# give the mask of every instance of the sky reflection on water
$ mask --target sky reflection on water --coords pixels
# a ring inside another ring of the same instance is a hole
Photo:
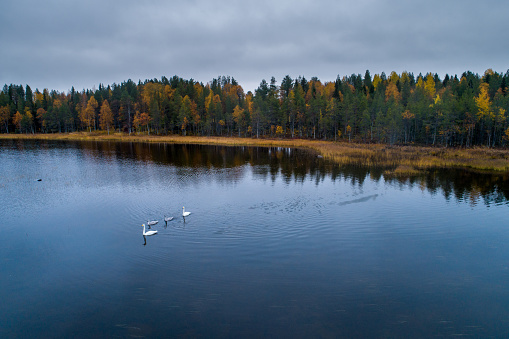
[[[0,149],[2,232],[4,240],[0,248],[0,296],[8,307],[0,310],[0,337],[222,336],[233,337],[428,337],[438,335],[503,336],[507,334],[509,261],[507,216],[507,181],[504,175],[498,177],[458,171],[433,171],[415,179],[384,179],[383,169],[339,168],[301,150],[144,144],[35,142],[2,141]],[[157,235],[143,239],[141,224],[158,218]],[[194,213],[184,221],[181,216],[182,206]],[[176,217],[166,225],[162,219],[164,214]]]

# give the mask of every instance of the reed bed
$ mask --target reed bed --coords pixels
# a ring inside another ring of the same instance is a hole
[[[308,149],[313,150],[327,159],[340,165],[380,166],[394,169],[393,174],[403,173],[407,175],[432,168],[469,168],[475,170],[504,172],[509,170],[509,150],[504,150],[479,147],[467,149],[429,147],[417,146],[390,146],[382,144],[356,144],[340,142],[299,139],[279,139],[223,137],[203,137],[172,135],[168,136],[144,135],[117,133],[106,134],[105,132],[77,132],[79,133],[56,134],[0,134],[0,139],[24,139],[102,141],[133,142],[169,143],[190,144],[202,144],[234,146],[284,147]]]
[[[400,177],[410,177],[418,175],[422,173],[422,170],[419,170],[412,166],[404,165],[398,165],[397,167],[393,169],[389,169],[383,172],[385,176]]]

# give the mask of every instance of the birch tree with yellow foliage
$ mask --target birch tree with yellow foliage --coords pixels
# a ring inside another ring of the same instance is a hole
[[[94,130],[95,128],[95,124],[96,110],[98,107],[98,103],[96,99],[92,96],[89,100],[85,109],[80,111],[80,118],[82,122],[89,130],[91,132],[92,125],[94,125]]]
[[[493,123],[495,116],[492,108],[492,104],[488,92],[489,87],[487,83],[482,83],[480,86],[480,91],[478,95],[474,99],[478,110],[477,113],[477,117],[481,124],[481,131],[485,130],[487,134],[488,138],[487,146],[491,145],[491,132]]]
[[[104,100],[101,106],[100,111],[100,118],[99,116],[100,124],[100,128],[103,130],[107,130],[109,136],[109,131],[113,124],[113,115],[109,104],[107,100]]]

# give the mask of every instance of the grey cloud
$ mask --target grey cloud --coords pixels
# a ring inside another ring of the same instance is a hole
[[[232,0],[215,2],[201,0],[189,1],[103,1],[74,2],[22,0],[6,3],[0,17],[0,83],[26,83],[39,88],[47,87],[63,91],[71,87],[88,88],[98,84],[176,75],[205,82],[221,74],[233,76],[247,89],[254,89],[262,79],[275,76],[278,81],[287,74],[295,78],[300,75],[316,76],[326,81],[335,79],[336,75],[363,74],[367,68],[373,73],[396,71],[458,73],[468,70],[482,73],[488,66],[502,72],[509,67],[506,60],[509,50],[505,37],[505,18],[509,5],[502,1],[405,1],[401,0],[321,1],[275,1],[241,2]]]

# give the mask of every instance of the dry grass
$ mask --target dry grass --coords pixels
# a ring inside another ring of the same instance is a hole
[[[502,171],[509,171],[509,151],[492,149],[482,147],[466,149],[422,147],[416,146],[391,146],[379,144],[353,144],[342,142],[323,141],[299,139],[263,139],[228,137],[199,137],[174,135],[166,136],[125,134],[121,133],[113,133],[109,135],[104,132],[56,134],[38,134],[34,135],[18,134],[0,134],[1,139],[32,139],[65,140],[106,141],[135,142],[172,143],[187,144],[210,144],[232,146],[289,147],[294,148],[302,148],[315,150],[325,158],[341,165],[382,166],[396,168],[393,173],[407,173],[404,175],[431,168],[469,168],[477,170]]]
[[[395,169],[391,170],[387,170],[383,172],[385,176],[394,177],[410,177],[418,175],[422,173],[422,170],[419,170],[414,167],[406,165],[398,165]]]

